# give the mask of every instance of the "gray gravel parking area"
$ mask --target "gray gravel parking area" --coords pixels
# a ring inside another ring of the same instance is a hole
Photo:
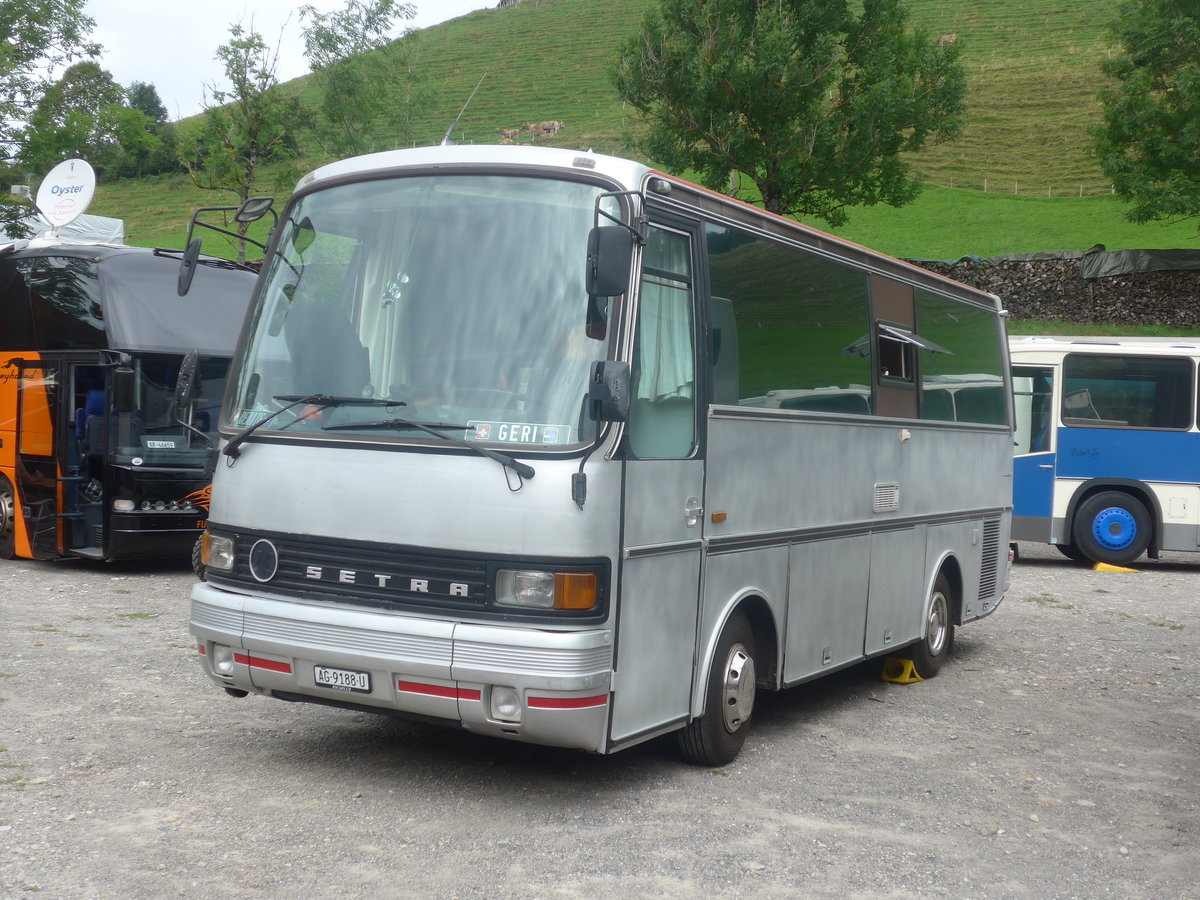
[[[1177,555],[1138,564],[1137,574],[1101,573],[1070,564],[1050,548],[1023,544],[1007,599],[993,617],[959,630],[956,652],[937,678],[909,686],[883,683],[876,662],[759,701],[752,733],[740,758],[720,771],[686,766],[665,739],[608,758],[500,742],[430,725],[260,698],[230,699],[202,677],[185,625],[192,576],[185,566],[104,566],[0,560],[0,897],[127,898],[188,897],[748,897],[1179,898],[1200,896],[1200,602],[1200,557]]]

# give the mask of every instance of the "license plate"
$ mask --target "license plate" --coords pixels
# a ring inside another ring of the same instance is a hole
[[[336,690],[364,693],[368,693],[372,690],[369,672],[338,669],[318,665],[314,667],[314,680],[316,685]]]

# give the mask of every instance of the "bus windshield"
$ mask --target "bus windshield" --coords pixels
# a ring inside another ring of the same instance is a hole
[[[115,414],[115,426],[110,433],[112,448],[111,461],[118,466],[189,468],[201,469],[206,465],[208,448],[216,437],[216,430],[229,362],[226,357],[202,357],[200,361],[200,382],[188,408],[177,418],[173,395],[182,357],[172,354],[138,354],[133,357],[134,410]],[[177,419],[183,418],[195,431],[185,428]],[[210,436],[207,441],[197,431]],[[80,434],[86,433],[86,423]]]
[[[263,430],[317,432],[335,439],[437,442],[435,435],[403,424],[403,419],[438,426],[442,432],[470,441],[550,449],[578,444],[592,437],[585,401],[591,362],[605,358],[612,328],[588,327],[588,302],[584,284],[587,240],[599,187],[583,183],[540,177],[460,174],[396,178],[344,184],[303,196],[289,210],[267,269],[227,415],[227,424],[238,429],[254,425],[296,399],[314,395],[389,402],[337,402],[315,409],[300,405],[264,424]]]

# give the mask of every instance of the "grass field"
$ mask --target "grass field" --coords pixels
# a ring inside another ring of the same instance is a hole
[[[928,149],[913,160],[928,184],[918,201],[905,208],[877,207],[852,210],[849,224],[836,233],[897,256],[934,259],[1058,249],[1196,247],[1200,239],[1195,223],[1133,226],[1122,219],[1123,204],[1113,195],[1088,150],[1087,125],[1098,118],[1099,61],[1108,51],[1104,30],[1118,0],[907,0],[913,22],[936,36],[953,34],[969,76],[970,119],[955,143]],[[633,34],[653,0],[524,0],[510,8],[480,10],[419,33],[420,70],[436,91],[435,102],[417,124],[417,143],[436,144],[482,77],[480,90],[463,116],[455,138],[464,143],[495,143],[498,130],[546,120],[564,121],[566,129],[547,143],[626,155],[628,135],[637,129],[637,117],[616,98],[608,77],[620,43]],[[192,208],[229,202],[229,196],[195,190],[183,175],[101,184],[91,212],[123,218],[130,243],[180,247]],[[379,150],[406,145],[385,121],[376,123]],[[288,191],[274,188],[278,170],[264,171],[260,190],[283,199]],[[305,98],[307,85],[302,78],[286,86]],[[217,239],[207,238],[206,251],[221,252]],[[324,161],[313,157],[301,169]]]

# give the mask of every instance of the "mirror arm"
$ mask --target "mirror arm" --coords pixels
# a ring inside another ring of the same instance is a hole
[[[647,219],[643,211],[644,207],[643,194],[639,191],[625,191],[605,192],[596,197],[594,208],[595,212],[594,225],[598,226],[601,217],[608,219],[618,226],[627,230],[633,235],[635,242],[640,246],[645,244],[646,240]],[[622,219],[601,209],[601,202],[606,198],[623,196],[637,198],[636,209],[633,218],[633,224],[627,223]]]

